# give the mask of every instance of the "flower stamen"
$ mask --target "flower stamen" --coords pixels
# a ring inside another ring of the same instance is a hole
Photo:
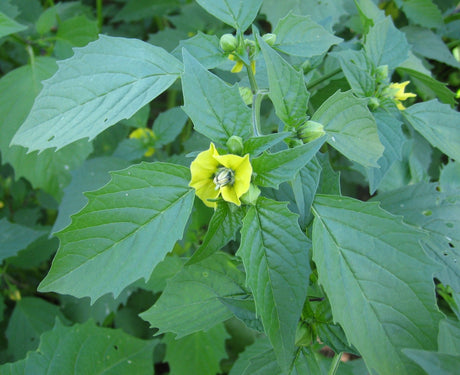
[[[228,185],[233,185],[235,181],[234,175],[234,171],[233,170],[229,168],[222,167],[217,170],[217,171],[214,177],[213,181],[216,186],[214,190],[218,190],[222,187]]]

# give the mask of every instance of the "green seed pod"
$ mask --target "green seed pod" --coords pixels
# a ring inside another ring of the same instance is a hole
[[[261,192],[259,188],[251,183],[248,191],[244,194],[240,198],[243,203],[251,205],[255,205],[258,198]]]
[[[383,82],[387,80],[389,71],[388,70],[388,65],[382,65],[378,67],[377,67],[375,75],[377,83],[378,82]]]
[[[267,33],[262,36],[262,38],[269,46],[273,46],[276,42],[276,34],[271,33]]]
[[[232,154],[241,155],[243,152],[244,147],[243,144],[242,138],[234,135],[230,137],[226,143],[227,146]]]
[[[238,44],[238,42],[236,38],[231,34],[225,34],[221,36],[220,41],[220,46],[224,52],[232,52],[237,48]]]
[[[308,143],[316,139],[321,137],[325,134],[324,127],[322,124],[311,120],[305,122],[302,126],[300,126],[297,132],[298,136],[303,142],[304,143]]]

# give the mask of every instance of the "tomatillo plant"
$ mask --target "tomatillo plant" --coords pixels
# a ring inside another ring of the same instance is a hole
[[[459,89],[457,43],[456,1],[396,1],[347,0],[328,1],[220,0],[174,1],[134,0],[94,1],[2,0],[0,7],[0,161],[0,266],[1,374],[51,374],[291,375],[310,374],[435,375],[458,371],[460,340],[460,200],[460,117],[454,92]]]

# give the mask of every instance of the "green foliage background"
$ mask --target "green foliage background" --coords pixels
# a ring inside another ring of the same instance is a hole
[[[451,0],[98,0],[94,1],[4,0],[0,4],[0,326],[0,374],[169,374],[176,375],[331,374],[454,374],[460,363],[460,165],[460,116],[456,106],[460,91],[460,22],[458,1]],[[219,199],[215,210],[205,207],[190,186],[190,162],[213,141],[221,154],[250,154],[254,197],[243,197],[242,207]],[[405,91],[417,94],[401,103],[391,83],[410,81]],[[228,48],[219,42],[222,35],[233,34],[235,45]],[[242,72],[231,72],[236,60],[243,66]],[[143,137],[133,137],[133,130],[145,128]]]

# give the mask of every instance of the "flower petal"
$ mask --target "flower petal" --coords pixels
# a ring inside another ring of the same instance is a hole
[[[222,194],[222,198],[227,202],[231,202],[239,206],[241,205],[239,198],[236,193],[234,186],[230,185],[225,185],[227,186],[223,186],[220,190]]]
[[[235,174],[233,187],[239,199],[244,193],[245,193],[249,190],[252,172],[253,172],[252,167],[249,160],[249,156],[247,153],[243,159],[239,166],[234,170]]]

